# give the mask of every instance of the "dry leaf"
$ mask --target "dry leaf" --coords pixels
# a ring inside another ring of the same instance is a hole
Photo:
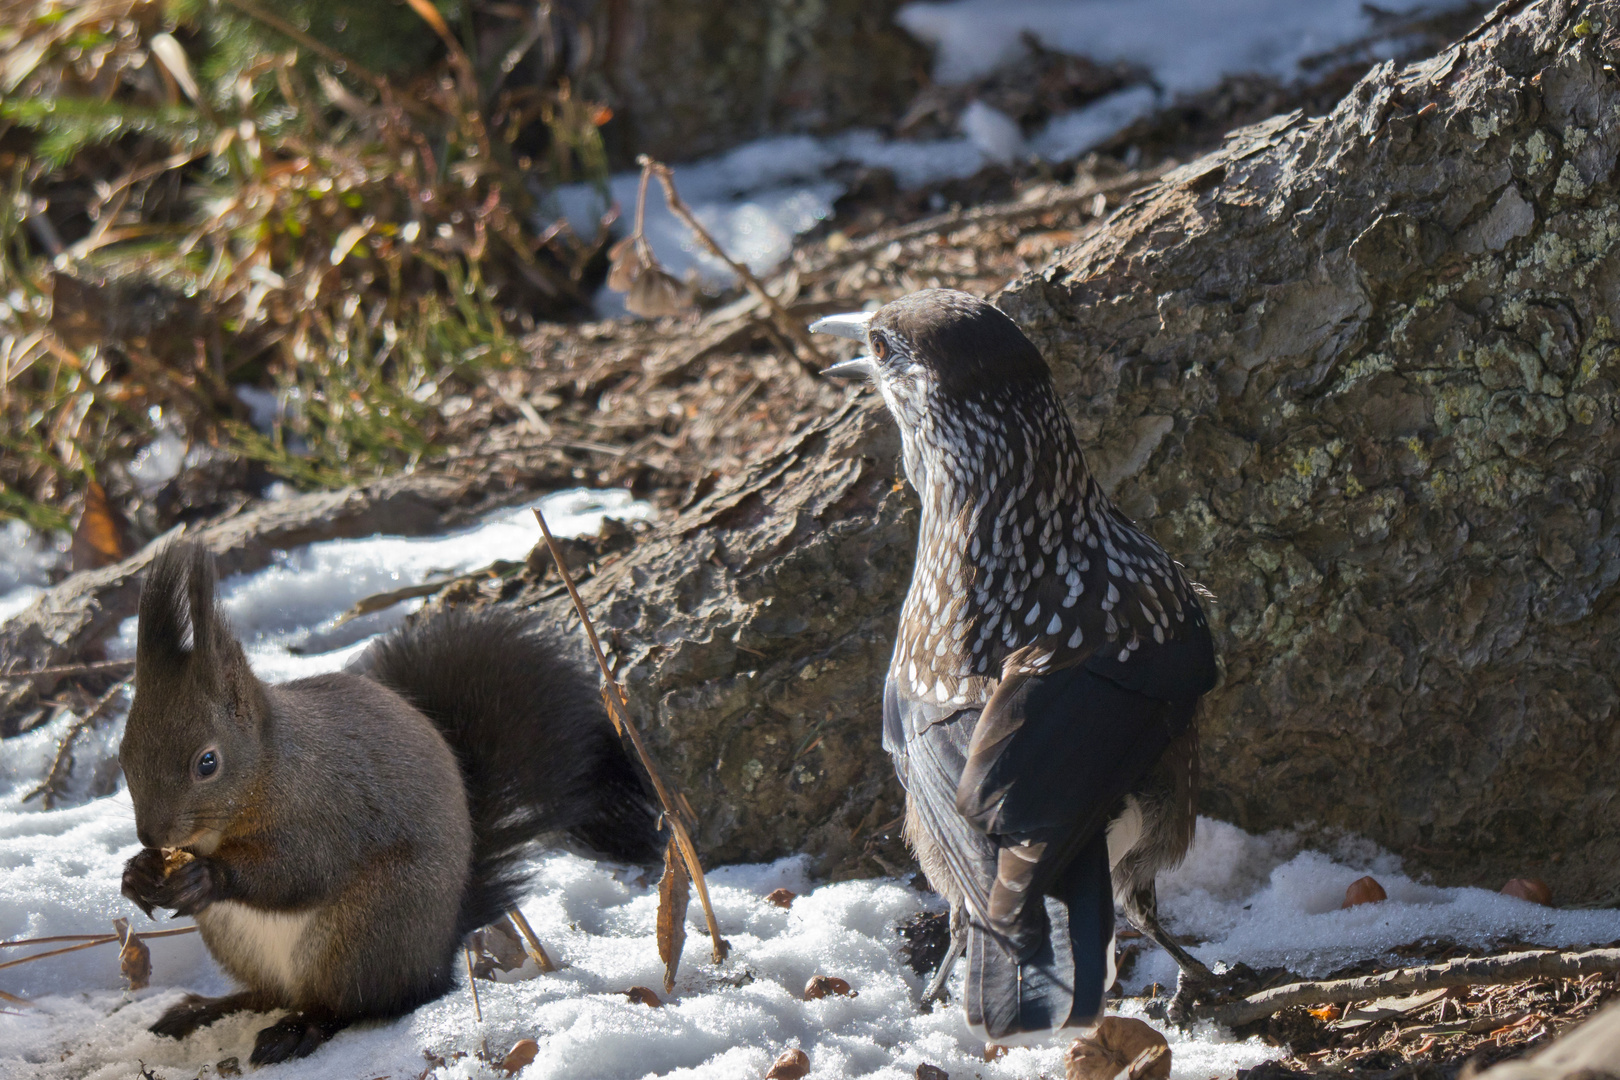
[[[497,973],[507,973],[522,968],[529,958],[516,928],[508,915],[495,923],[474,932],[468,943],[474,953],[473,977],[494,982]]]
[[[145,988],[149,983],[152,968],[149,948],[135,933],[131,932],[127,919],[114,919],[113,926],[123,945],[119,954],[120,969],[128,984],[128,989],[132,991]]]
[[[1171,1054],[1165,1037],[1147,1023],[1129,1017],[1109,1016],[1101,1019],[1092,1035],[1076,1039],[1065,1055],[1066,1080],[1114,1080],[1122,1075],[1132,1080],[1167,1080],[1171,1069]]]
[[[775,1061],[765,1075],[765,1080],[799,1080],[810,1072],[810,1060],[805,1052],[797,1048],[784,1051]]]
[[[662,1007],[663,1002],[653,990],[643,986],[634,986],[624,992],[631,1003],[642,1004],[655,1008]]]
[[[692,298],[686,286],[672,275],[659,267],[651,266],[646,268],[633,283],[626,296],[625,307],[632,313],[645,318],[654,318],[678,314],[692,305]]]
[[[536,1040],[527,1038],[517,1041],[502,1061],[500,1066],[509,1076],[523,1069],[535,1059],[539,1048]]]
[[[76,571],[99,568],[119,562],[130,553],[131,547],[128,537],[128,525],[123,516],[109,500],[103,486],[91,480],[85,491],[83,511],[73,533],[71,549],[72,569]]]
[[[949,1075],[943,1068],[927,1063],[920,1063],[915,1070],[915,1080],[949,1080]]]
[[[790,907],[798,895],[785,887],[774,890],[764,898],[771,904],[785,909]]]
[[[1347,890],[1340,910],[1364,904],[1381,902],[1387,899],[1387,894],[1381,885],[1372,876],[1364,876],[1351,883]]]
[[[609,269],[607,287],[619,292],[629,292],[636,281],[647,268],[649,263],[642,253],[637,236],[629,235],[617,242],[608,249]]]
[[[657,941],[660,958],[665,965],[664,988],[666,993],[672,993],[685,941],[685,923],[690,894],[690,878],[676,841],[672,835],[666,850],[664,873],[659,885],[659,902],[656,923]]]
[[[1550,887],[1540,878],[1516,878],[1507,882],[1501,889],[1501,894],[1525,900],[1544,906],[1553,906],[1553,899]]]
[[[1307,1009],[1308,1014],[1319,1020],[1326,1021],[1335,1021],[1343,1014],[1340,1006],[1331,1004],[1316,1008]]]
[[[859,993],[853,990],[845,979],[817,974],[812,977],[806,985],[803,996],[805,1000],[818,1000],[833,994],[853,998]]]

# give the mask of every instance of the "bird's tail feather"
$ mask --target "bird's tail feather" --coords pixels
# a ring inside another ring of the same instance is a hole
[[[998,937],[970,924],[967,947],[968,969],[963,999],[969,1025],[988,1041],[1005,1041],[1012,1037],[1091,1023],[1102,1013],[1106,991],[1114,979],[1113,946],[1114,911],[1106,839],[1099,835],[1077,856],[1040,905],[1031,904],[1024,918],[1046,921],[1047,932],[1020,935],[1039,942],[1020,958]]]

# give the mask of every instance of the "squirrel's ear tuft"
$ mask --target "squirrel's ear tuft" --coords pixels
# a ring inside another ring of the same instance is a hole
[[[175,541],[160,550],[150,564],[140,598],[136,659],[142,668],[171,667],[190,663],[194,659],[210,665],[217,660],[222,642],[233,640],[216,611],[213,559],[206,549],[196,543]]]

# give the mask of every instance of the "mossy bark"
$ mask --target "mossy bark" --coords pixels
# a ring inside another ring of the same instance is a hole
[[[1255,830],[1312,822],[1363,833],[1445,880],[1496,886],[1509,876],[1545,876],[1562,899],[1613,899],[1620,888],[1620,690],[1620,432],[1615,425],[1620,368],[1620,218],[1613,170],[1620,145],[1620,2],[1506,4],[1460,44],[1422,65],[1377,68],[1326,118],[1285,117],[1233,134],[1222,148],[1136,197],[1099,233],[998,298],[1046,354],[1094,464],[1123,505],[1212,589],[1225,676],[1204,710],[1205,810]],[[894,850],[875,838],[899,811],[899,793],[879,744],[879,691],[914,545],[914,497],[898,483],[893,427],[868,399],[692,510],[590,590],[628,665],[626,679],[661,756],[691,794],[708,858],[761,859],[807,849],[828,873],[872,873]]]

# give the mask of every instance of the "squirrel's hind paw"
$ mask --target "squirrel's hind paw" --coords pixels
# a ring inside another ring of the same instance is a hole
[[[312,1010],[301,1013],[293,1013],[259,1032],[249,1061],[256,1066],[277,1063],[308,1056],[349,1023]]]

